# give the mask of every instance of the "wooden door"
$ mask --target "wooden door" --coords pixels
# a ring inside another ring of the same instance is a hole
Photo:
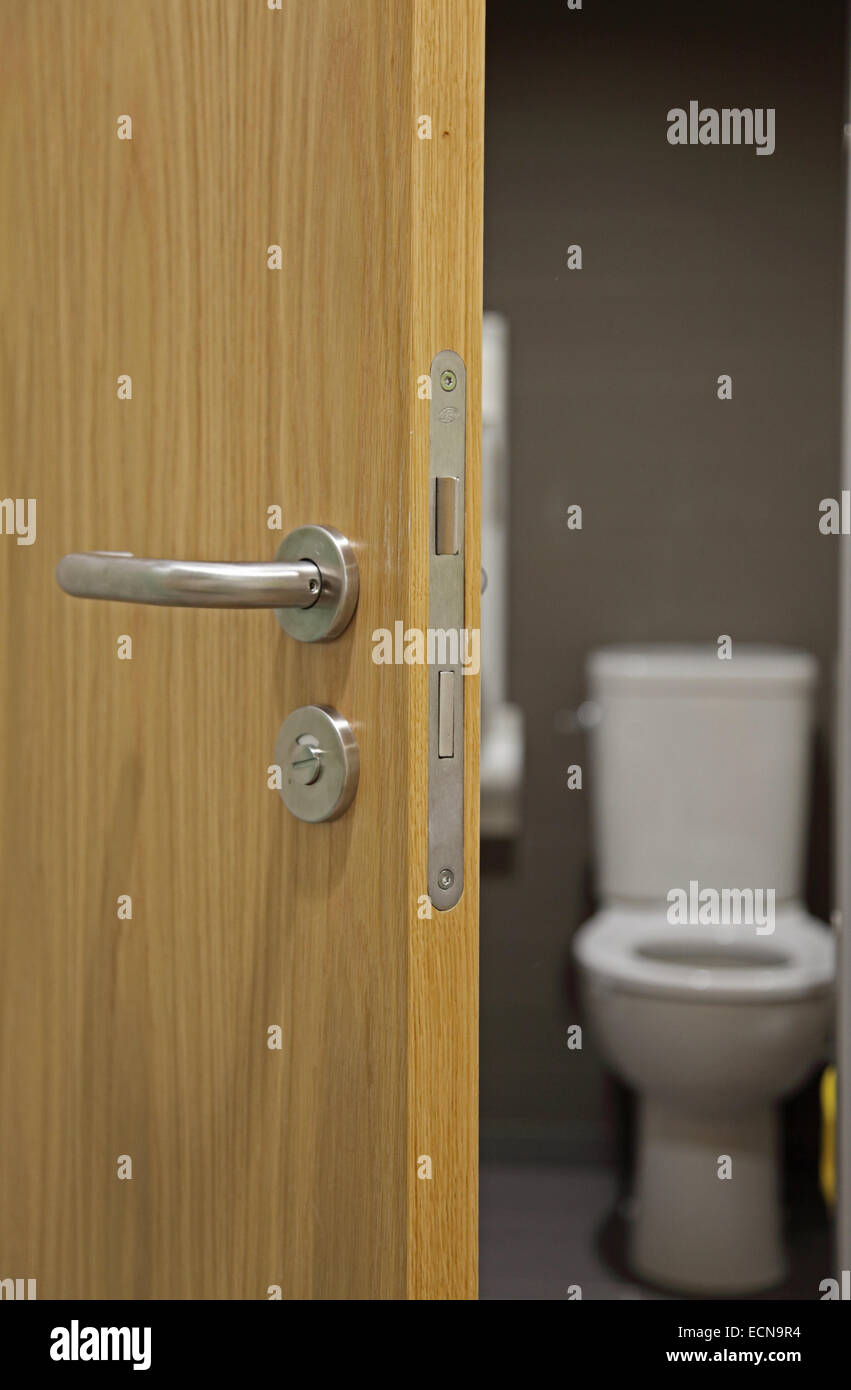
[[[465,681],[465,892],[454,911],[418,917],[427,877],[427,668],[373,662],[374,629],[428,626],[429,405],[417,387],[438,350],[455,349],[468,367],[466,625],[478,627],[478,502],[484,0],[143,0],[1,0],[2,399],[0,494],[37,503],[35,539],[5,523],[0,539],[0,758],[0,1277],[37,1278],[38,1298],[269,1298],[459,1298],[476,1297],[477,681]],[[205,611],[84,602],[59,592],[53,570],[63,552],[98,549],[204,560],[272,559],[283,532],[309,522],[333,524],[354,540],[361,570],[360,607],[344,636],[326,645],[303,645],[282,633],[270,612]],[[277,730],[290,710],[316,701],[335,705],[356,729],[362,768],[356,801],[339,821],[312,826],[293,819],[267,781]]]

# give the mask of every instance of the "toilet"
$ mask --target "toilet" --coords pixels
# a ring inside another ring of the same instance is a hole
[[[835,957],[832,932],[809,914],[801,903],[816,662],[805,652],[736,644],[731,659],[719,659],[714,646],[627,646],[598,649],[588,660],[589,699],[582,712],[590,733],[593,832],[600,908],[573,937],[586,1019],[606,1062],[638,1095],[638,1128],[629,1260],[637,1276],[675,1292],[724,1297],[757,1292],[782,1282],[786,1272],[781,1223],[778,1102],[801,1085],[828,1053]]]

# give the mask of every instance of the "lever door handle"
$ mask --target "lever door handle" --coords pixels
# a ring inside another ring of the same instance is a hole
[[[308,608],[318,599],[321,586],[321,572],[313,562],[213,563],[138,557],[128,552],[69,553],[60,560],[56,573],[60,587],[68,594],[79,597],[168,606],[229,608],[286,607]]]
[[[99,551],[64,555],[55,572],[60,587],[71,596],[164,606],[214,608],[273,608],[283,629],[303,641],[329,640],[339,635],[349,623],[357,604],[359,580],[357,563],[350,542],[331,526],[304,526],[288,534],[272,562],[202,562],[138,557],[130,553]]]

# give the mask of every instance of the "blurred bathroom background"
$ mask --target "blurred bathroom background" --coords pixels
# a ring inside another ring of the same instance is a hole
[[[818,501],[839,495],[846,14],[842,1],[740,0],[703,5],[626,0],[537,0],[530,5],[488,0],[485,202],[485,309],[495,314],[485,389],[485,550],[492,556],[484,607],[484,702],[481,951],[481,1297],[494,1299],[559,1299],[578,1282],[585,1298],[661,1297],[631,1276],[624,1253],[625,1181],[634,1147],[634,1100],[604,1066],[586,1028],[581,1066],[566,1045],[566,1029],[581,1018],[570,938],[595,909],[588,792],[567,790],[567,766],[589,762],[578,711],[587,697],[584,666],[589,652],[610,643],[715,642],[719,635],[810,651],[820,669],[806,880],[806,906],[825,922],[831,911],[832,684],[836,661],[838,548],[818,530]],[[791,1263],[789,1278],[768,1297],[809,1297],[831,1267],[829,1222],[818,1184],[819,1102],[817,1077],[783,1106],[784,1204]],[[665,113],[693,99],[714,107],[776,107],[776,150],[767,158],[748,148],[671,147]],[[716,383],[722,372],[732,377],[732,399],[719,402]],[[567,529],[568,507],[582,506],[582,530]],[[581,246],[582,269],[568,269],[568,246]],[[505,604],[505,655],[499,656],[499,611]]]

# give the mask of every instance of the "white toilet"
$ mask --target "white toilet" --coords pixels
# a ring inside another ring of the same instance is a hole
[[[608,1064],[639,1094],[639,1125],[630,1261],[637,1274],[672,1291],[730,1296],[769,1288],[785,1277],[779,1194],[777,1101],[800,1085],[827,1054],[834,969],[833,934],[800,905],[809,775],[809,749],[816,664],[807,653],[736,645],[731,660],[718,659],[714,647],[614,647],[594,652],[588,662],[594,827],[601,908],[573,938],[588,1020]]]

